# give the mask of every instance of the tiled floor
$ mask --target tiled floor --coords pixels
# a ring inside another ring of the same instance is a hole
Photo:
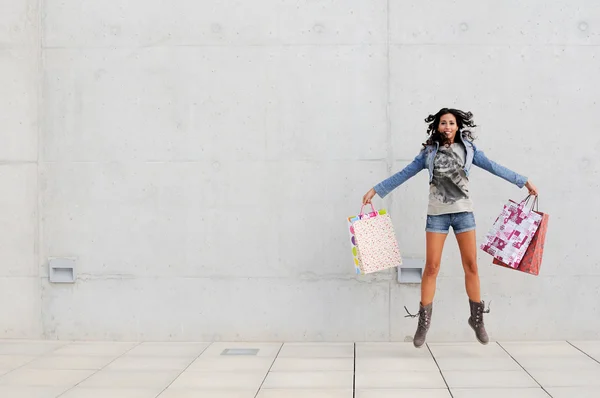
[[[477,343],[431,343],[418,351],[409,343],[168,343],[68,342],[0,340],[0,397],[13,398],[318,398],[545,398],[600,398],[600,341],[521,342],[496,342],[483,347]]]

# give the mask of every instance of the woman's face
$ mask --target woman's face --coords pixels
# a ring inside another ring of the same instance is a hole
[[[458,129],[455,116],[449,113],[441,116],[439,125],[438,130],[441,134],[445,135],[450,143],[453,143]]]

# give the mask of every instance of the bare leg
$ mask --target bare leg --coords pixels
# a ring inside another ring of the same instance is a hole
[[[471,315],[468,320],[469,324],[474,331],[477,339],[481,344],[488,344],[489,338],[484,323],[483,314],[490,311],[484,309],[484,304],[481,300],[479,275],[478,275],[476,239],[476,235],[474,230],[461,233],[456,235],[457,240],[461,254],[465,276],[465,283],[467,294],[469,297],[469,303]]]
[[[447,234],[441,233],[426,232],[426,263],[423,277],[421,285],[421,302],[423,306],[429,305],[433,300],[436,288],[436,280],[440,266],[442,253]]]
[[[465,275],[465,286],[468,297],[474,302],[478,303],[481,301],[480,284],[477,261],[477,256],[476,235],[475,230],[469,231],[457,234],[456,237],[461,255],[462,262]]]

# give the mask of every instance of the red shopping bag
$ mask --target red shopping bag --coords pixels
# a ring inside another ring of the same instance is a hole
[[[493,264],[516,270],[538,276],[542,261],[546,235],[548,225],[549,215],[538,211],[534,211],[538,214],[542,216],[541,222],[526,251],[522,259],[516,268],[511,267],[494,258]]]

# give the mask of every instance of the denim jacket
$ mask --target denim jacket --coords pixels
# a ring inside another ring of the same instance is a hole
[[[423,149],[421,151],[410,164],[400,171],[376,185],[374,188],[377,194],[382,198],[422,170],[427,168],[429,171],[429,181],[431,184],[433,177],[433,169],[434,159],[440,146],[436,141],[435,145],[430,145]],[[473,164],[481,168],[522,188],[527,183],[527,177],[522,176],[491,160],[469,140],[463,134],[462,141],[466,150],[466,159],[464,167],[464,171],[468,178],[470,169]]]

